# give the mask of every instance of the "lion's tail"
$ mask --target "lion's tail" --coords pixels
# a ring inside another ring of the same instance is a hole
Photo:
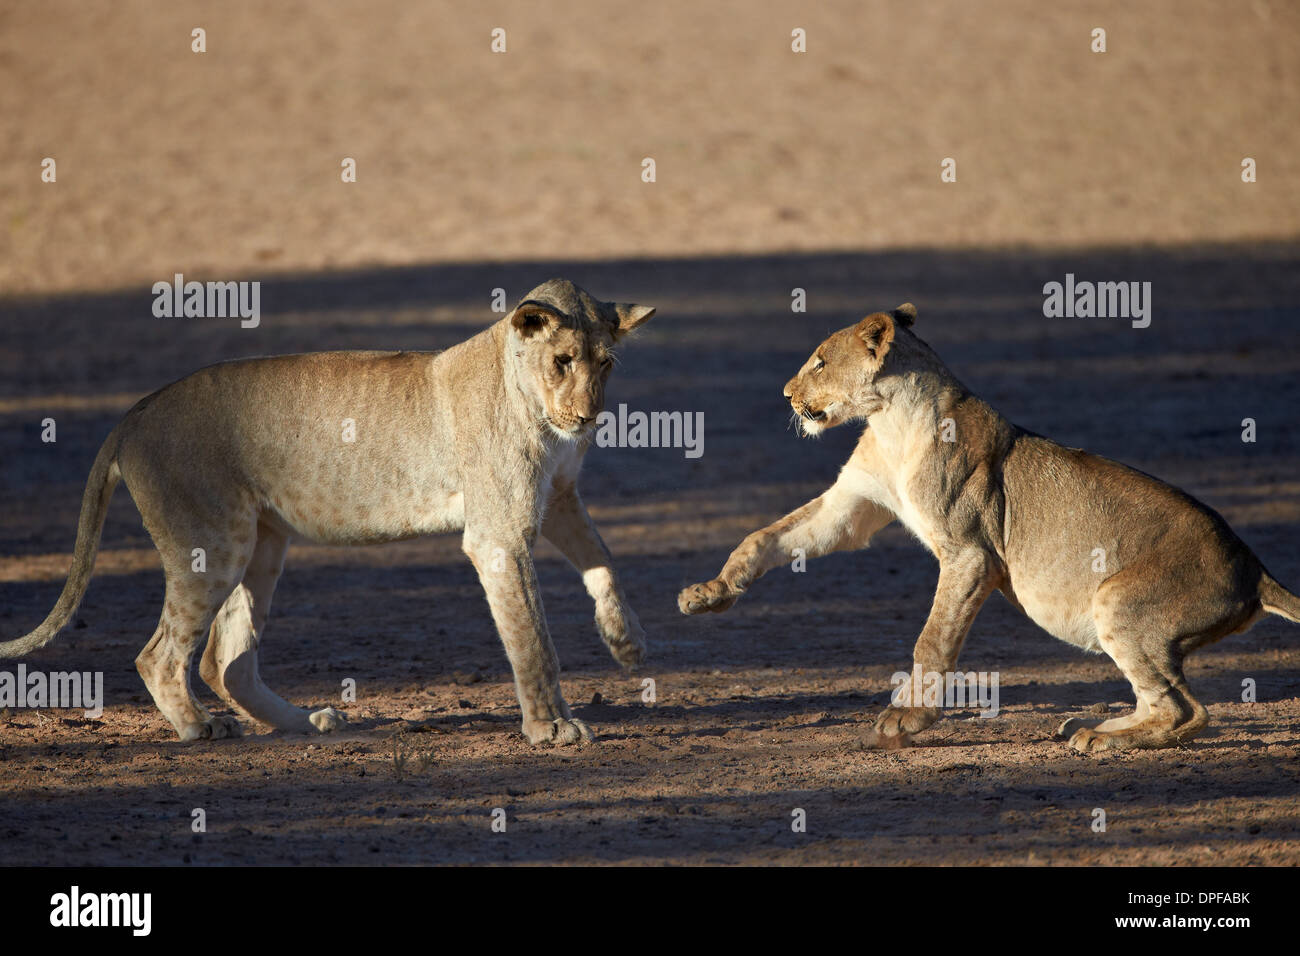
[[[1261,577],[1259,589],[1259,597],[1264,610],[1283,617],[1295,623],[1300,623],[1300,598],[1289,591],[1264,571]]]
[[[89,583],[109,502],[121,476],[117,462],[120,424],[104,442],[92,466],[84,493],[72,563],[64,588],[53,609],[37,628],[25,636],[0,644],[0,659],[22,656],[47,644],[63,629],[78,608]]]

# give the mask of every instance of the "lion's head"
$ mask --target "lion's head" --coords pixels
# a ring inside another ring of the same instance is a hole
[[[785,386],[784,393],[796,415],[803,434],[814,436],[829,428],[851,421],[864,419],[880,409],[886,401],[885,383],[905,360],[905,354],[896,347],[901,344],[900,335],[905,335],[909,344],[920,343],[908,330],[916,318],[916,308],[907,302],[890,313],[878,312],[867,316],[855,325],[834,333],[821,343],[797,374]]]
[[[574,440],[587,433],[604,407],[605,385],[614,362],[614,347],[621,338],[654,316],[655,308],[630,304],[599,301],[568,280],[549,280],[528,293],[507,319],[510,329],[509,351],[517,380],[536,399],[540,421],[559,437]]]

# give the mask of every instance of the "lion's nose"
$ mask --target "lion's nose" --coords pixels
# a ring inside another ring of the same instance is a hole
[[[784,386],[783,395],[785,399],[790,400],[792,397],[793,379]]]

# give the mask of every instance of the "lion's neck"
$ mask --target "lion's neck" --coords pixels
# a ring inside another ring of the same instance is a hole
[[[898,478],[901,472],[912,472],[924,461],[950,462],[952,449],[962,449],[964,456],[996,453],[1007,446],[1014,427],[993,408],[976,396],[944,368],[923,370],[901,376],[879,411],[869,416],[868,423],[880,452],[877,465]]]
[[[900,374],[881,395],[879,408],[868,416],[868,423],[882,445],[902,452],[918,441],[926,442],[939,435],[944,417],[970,393],[947,370],[921,369]]]

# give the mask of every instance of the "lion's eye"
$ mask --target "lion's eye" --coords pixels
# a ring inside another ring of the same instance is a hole
[[[572,361],[572,356],[568,355],[557,355],[555,358],[556,365],[562,370],[566,369]]]
[[[820,371],[825,367],[825,363],[823,359],[818,358],[813,368],[814,372]]]

